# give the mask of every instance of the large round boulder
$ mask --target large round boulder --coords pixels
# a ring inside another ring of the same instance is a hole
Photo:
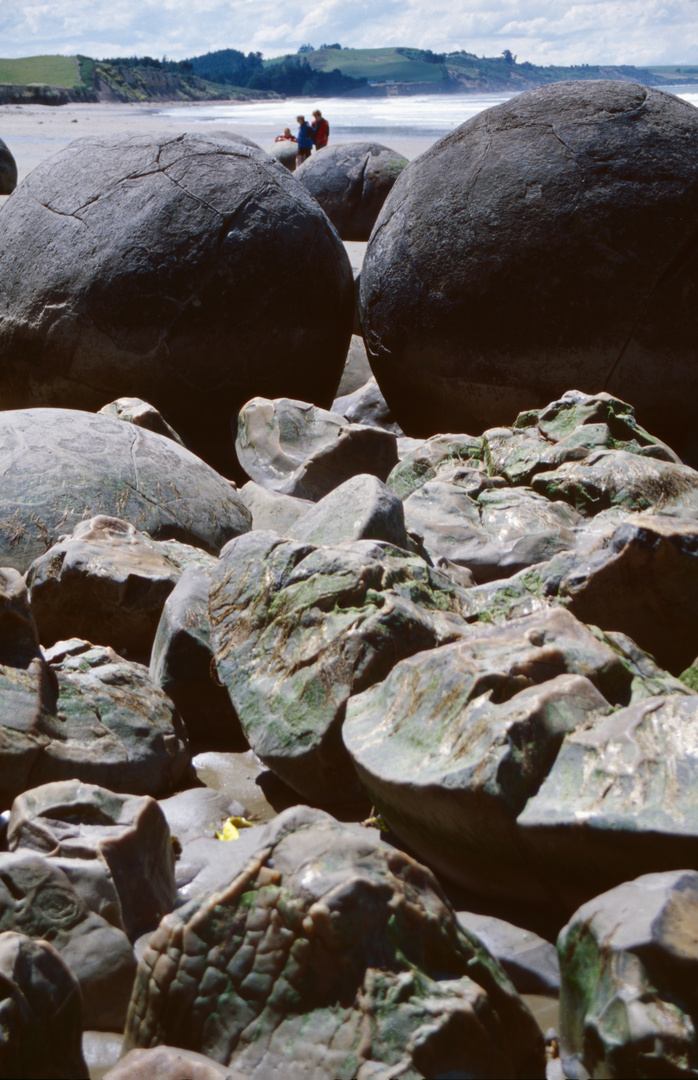
[[[698,225],[698,110],[669,94],[630,82],[566,82],[529,91],[464,123],[406,168],[386,201],[369,244],[360,279],[363,327],[371,365],[395,418],[407,434],[427,436],[444,431],[478,433],[487,427],[511,422],[519,410],[538,407],[572,386],[591,392],[608,391],[635,404],[639,420],[675,446],[694,428],[698,412],[698,302],[698,268],[693,241]]]
[[[251,528],[251,516],[232,484],[203,462],[169,438],[104,415],[57,409],[31,409],[0,412],[0,474],[3,480],[0,496],[0,564],[25,572],[29,565],[86,517],[102,514],[121,518],[155,539],[175,539],[215,553],[230,539]]]
[[[4,207],[0,255],[0,394],[4,408],[44,405],[97,409],[116,396],[140,396],[159,410],[195,451],[223,472],[234,468],[231,424],[240,406],[254,395],[299,397],[328,407],[336,392],[350,339],[353,313],[353,275],[344,248],[314,199],[265,153],[231,140],[195,134],[119,135],[79,139],[34,169]]]
[[[297,142],[294,140],[287,140],[286,139],[273,143],[267,148],[267,152],[277,161],[281,163],[288,171],[294,172],[296,167],[296,158],[298,151]]]
[[[11,152],[4,141],[0,138],[0,195],[9,195],[16,188],[18,175],[16,162]]]
[[[380,211],[397,178],[408,163],[407,159],[395,151],[378,143],[359,143],[337,144],[311,156],[297,170],[296,177],[320,204],[345,241],[367,241]]]

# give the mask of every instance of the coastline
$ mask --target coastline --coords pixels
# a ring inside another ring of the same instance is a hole
[[[245,135],[267,150],[284,127],[295,119],[288,119],[285,100],[279,100],[279,121],[273,124],[251,116],[249,121],[238,118],[232,123],[207,121],[194,119],[197,110],[210,110],[212,104],[224,106],[226,102],[73,103],[59,106],[13,104],[0,106],[0,135],[14,156],[18,167],[19,182],[42,161],[50,157],[77,138],[128,131],[137,134],[162,131],[180,133],[185,131],[225,129]],[[391,146],[410,160],[427,150],[434,140],[416,136],[393,139]],[[192,115],[191,123],[181,116],[166,116],[163,111],[175,107]],[[336,142],[367,141],[359,136],[332,140]],[[228,104],[243,105],[254,103],[232,99]]]

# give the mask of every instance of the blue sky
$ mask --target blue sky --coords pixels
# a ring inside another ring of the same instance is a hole
[[[261,51],[266,57],[296,50],[301,43],[340,42],[348,46],[409,45],[448,51],[462,48],[480,55],[498,55],[507,47],[520,59],[540,63],[677,63],[698,65],[698,0],[582,0],[568,5],[555,0],[224,0],[53,0],[49,2],[0,0],[0,55],[11,57],[45,53],[85,54],[100,57],[137,54],[178,59],[224,47]]]

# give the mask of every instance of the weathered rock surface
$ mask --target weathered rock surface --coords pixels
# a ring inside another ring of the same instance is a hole
[[[670,731],[656,734],[658,760],[666,761],[666,775],[693,776],[696,767],[688,718],[698,713],[698,697],[667,675],[668,684],[689,695],[677,698],[649,697],[664,690],[610,638],[592,632],[563,610],[550,609],[494,626],[469,628],[459,641],[404,660],[381,683],[348,700],[342,738],[369,795],[395,833],[425,861],[475,891],[561,905],[568,912],[598,887],[622,880],[631,810],[614,833],[611,802],[606,819],[605,799],[599,811],[599,828],[605,824],[608,849],[602,866],[591,836],[589,854],[573,838],[590,818],[590,807],[612,781],[593,775],[595,759],[577,767],[565,788],[568,804],[559,817],[568,823],[549,841],[533,842],[529,817],[563,764],[567,745],[617,722],[628,732],[643,710],[650,716],[659,706],[677,710],[687,728],[685,741],[669,732],[682,729],[680,720],[672,721]],[[627,861],[641,869],[654,869],[655,851],[640,833],[658,826],[654,807],[661,797],[633,769],[640,786],[633,809],[640,824]],[[678,799],[676,814],[684,815],[671,826],[672,809],[662,816],[667,852],[655,857],[679,866],[698,837],[691,821],[693,795],[685,794],[686,809]],[[560,783],[547,799],[553,819]],[[666,789],[665,772],[658,767],[657,791]],[[564,873],[555,856],[564,847],[567,852]],[[605,719],[613,706],[638,703]],[[564,885],[571,873],[575,878],[570,900]],[[584,795],[590,774],[593,778],[589,796]],[[620,803],[633,798],[621,790]]]
[[[698,874],[692,870],[645,874],[583,904],[562,931],[558,940],[562,980],[560,1008],[563,1053],[578,1056],[589,1074],[608,1078],[690,1076],[698,1072],[698,1044],[695,1027],[695,984],[698,961],[695,926],[698,909]]]
[[[266,147],[267,153],[291,172],[294,172],[296,167],[296,158],[298,151],[296,142],[291,140],[284,140],[279,142],[275,142]]]
[[[159,409],[194,451],[226,473],[235,466],[230,427],[240,406],[255,394],[303,398],[328,406],[336,393],[351,333],[354,297],[351,269],[342,244],[315,200],[265,153],[234,141],[201,134],[121,134],[77,140],[32,171],[3,211],[0,352],[3,373],[0,388],[5,409],[41,405],[97,409],[112,398],[137,395]]]
[[[100,413],[113,417],[168,437],[183,445],[182,439],[153,406],[139,398],[127,397],[122,397],[99,409]]]
[[[9,849],[28,848],[60,859],[60,867],[80,891],[83,860],[96,861],[106,880],[104,895],[112,894],[99,913],[128,934],[132,938],[156,924],[162,916],[171,910],[175,900],[174,861],[169,828],[155,799],[120,795],[97,786],[68,781],[39,786],[17,798],[13,804],[7,831]]]
[[[493,916],[469,912],[457,911],[458,923],[469,933],[476,936],[501,965],[519,993],[557,996],[560,989],[560,969],[557,953],[554,945],[532,932]]]
[[[213,657],[210,622],[208,610],[210,577],[195,568],[184,573],[165,603],[154,641],[149,668],[151,679],[174,703],[186,726],[188,738],[195,743],[218,742],[233,750],[246,748],[247,744],[237,716],[225,689],[214,681],[211,671]]]
[[[374,377],[372,376],[367,382],[352,392],[335,399],[332,408],[334,412],[339,412],[351,422],[381,427],[399,436],[403,434],[401,428],[396,424]]]
[[[23,786],[15,787],[15,794],[37,784],[74,779],[137,795],[167,794],[184,782],[188,774],[191,758],[186,732],[172,702],[152,681],[146,667],[125,660],[112,650],[77,639],[59,643],[46,653],[50,666],[45,676],[57,681],[57,696],[44,707],[50,709],[35,737],[36,745],[30,771]]]
[[[345,241],[367,241],[384,202],[398,177],[408,163],[407,159],[397,152],[377,143],[354,143],[334,144],[311,156],[297,169],[296,178],[318,202]]]
[[[390,489],[375,476],[368,474],[359,474],[345,481],[315,504],[288,529],[288,536],[299,541],[328,546],[344,542],[364,539],[385,541],[397,547],[410,550],[411,546],[406,530],[403,503]]]
[[[404,456],[391,472],[386,482],[400,498],[405,499],[429,480],[437,479],[441,471],[455,468],[477,471],[481,484],[485,485],[489,475],[483,461],[484,451],[482,439],[466,435],[441,434],[423,442]],[[504,486],[504,481],[496,480],[498,486]]]
[[[158,1046],[148,1049],[135,1049],[128,1052],[113,1069],[104,1075],[103,1080],[247,1080],[244,1076],[236,1070],[224,1067],[211,1059],[192,1051],[163,1046]]]
[[[272,530],[282,535],[288,535],[288,530],[297,519],[312,508],[311,500],[296,498],[262,486],[251,479],[239,491],[240,497],[252,515],[254,529]]]
[[[460,636],[465,595],[448,578],[427,566],[420,558],[381,542],[361,541],[326,547],[283,540],[274,533],[254,532],[224,548],[211,587],[210,612],[217,673],[228,691],[251,747],[272,771],[309,800],[336,801],[354,797],[358,789],[355,774],[341,742],[340,730],[348,697],[383,679],[398,659]]]
[[[369,472],[384,481],[397,463],[396,437],[383,429],[348,423],[343,416],[320,409],[306,402],[283,399],[272,401],[256,397],[247,403],[239,414],[236,447],[238,459],[248,476],[262,486],[285,494],[316,501],[353,475]]]
[[[395,1074],[505,1076],[535,1075],[543,1069],[542,1035],[500,968],[476,939],[463,932],[430,872],[359,827],[345,826],[319,812],[297,807],[281,815],[268,829],[265,845],[228,887],[205,900],[195,900],[166,919],[151,939],[140,963],[124,1040],[125,1049],[163,1043],[200,1051],[256,1080],[277,1072],[293,1080],[312,1074],[320,1079]],[[357,936],[357,912],[362,932]]]
[[[91,1030],[118,1030],[124,1023],[136,968],[136,959],[126,934],[93,910],[56,861],[23,849],[0,853],[0,930],[21,932],[34,939],[46,939],[58,951],[79,982],[83,1001],[83,1024]]]
[[[17,185],[17,166],[14,157],[4,141],[0,138],[0,195],[10,195]]]
[[[421,536],[426,550],[434,561],[442,557],[471,570],[478,583],[509,576],[528,566],[548,561],[555,553],[575,547],[575,528],[580,516],[570,507],[560,502],[552,502],[526,488],[484,487],[475,497],[471,497],[456,481],[429,480],[404,501],[405,524],[408,530]],[[481,473],[467,470],[478,487]]]
[[[187,789],[165,799],[159,800],[159,805],[164,815],[171,833],[182,845],[201,836],[211,838],[221,829],[223,821],[232,816],[245,817],[245,808],[229,794],[204,787]]]
[[[78,524],[71,534],[53,546],[30,566],[26,576],[32,607],[42,644],[49,646],[62,639],[80,637],[138,659],[149,656],[164,604],[180,576],[180,570],[156,549],[145,536],[128,523],[116,518],[100,515]]]
[[[82,1003],[78,982],[58,952],[47,941],[35,941],[21,933],[5,932],[0,935],[0,975],[2,979],[2,1027],[0,1031],[0,1075],[9,1078],[45,1077],[54,1080],[87,1080],[89,1074],[81,1052],[82,1020]]]
[[[560,83],[526,92],[467,121],[406,168],[387,199],[366,252],[361,277],[363,330],[374,373],[398,422],[408,434],[426,436],[445,429],[477,433],[495,424],[509,423],[521,408],[539,407],[571,385],[590,392],[603,388],[633,402],[643,423],[674,444],[681,444],[695,427],[698,375],[693,361],[698,315],[682,298],[695,287],[696,267],[683,251],[698,222],[698,115],[690,105],[660,91],[629,82]]]
[[[231,484],[198,458],[169,439],[110,417],[66,409],[32,409],[0,412],[0,466],[4,480],[0,504],[0,562],[24,572],[35,559],[88,516],[102,514],[119,517],[156,539],[174,538],[217,554],[226,541],[251,527],[250,515]]]

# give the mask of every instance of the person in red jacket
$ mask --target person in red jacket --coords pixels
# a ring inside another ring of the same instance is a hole
[[[326,147],[328,142],[330,130],[329,123],[322,115],[320,110],[316,109],[313,113],[314,118],[312,125],[315,135],[315,146],[316,150]]]

